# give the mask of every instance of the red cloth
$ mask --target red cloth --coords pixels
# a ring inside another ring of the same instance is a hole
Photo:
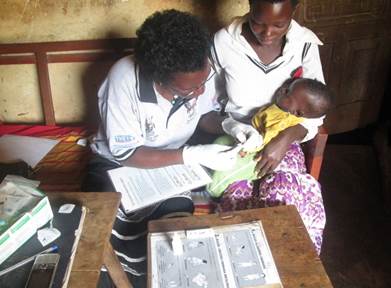
[[[19,125],[5,124],[0,126],[0,136],[7,134],[14,135],[36,137],[40,137],[61,140],[58,144],[38,163],[33,172],[33,178],[41,182],[39,187],[43,192],[52,191],[80,191],[81,183],[89,157],[90,152],[89,148],[78,145],[77,142],[80,138],[87,138],[90,134],[88,130],[84,127],[65,127],[55,126],[33,125]]]
[[[43,137],[48,136],[53,137],[53,136],[57,137],[61,137],[69,135],[83,135],[87,134],[87,129],[84,127],[64,127],[56,126],[34,125],[22,125],[2,124],[0,127],[0,136],[7,134],[18,135],[22,136]]]
[[[303,67],[301,66],[297,68],[293,71],[292,70],[291,77],[296,79],[297,78],[302,78],[303,74]]]

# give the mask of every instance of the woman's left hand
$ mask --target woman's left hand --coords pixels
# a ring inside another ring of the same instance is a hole
[[[273,172],[282,160],[289,148],[290,144],[296,141],[300,140],[304,138],[307,132],[305,128],[300,125],[297,125],[292,127],[288,128],[281,132],[274,138],[256,155],[255,160],[258,162],[255,169],[259,178],[260,178],[269,173]]]

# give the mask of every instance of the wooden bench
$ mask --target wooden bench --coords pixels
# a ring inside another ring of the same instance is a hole
[[[37,123],[52,126],[57,124],[53,102],[51,81],[49,73],[49,68],[50,64],[59,63],[70,63],[87,62],[92,63],[100,61],[110,61],[114,63],[119,58],[132,53],[134,48],[135,38],[124,38],[120,39],[92,40],[52,42],[11,44],[0,44],[0,65],[23,64],[35,64],[37,71],[39,88],[43,114],[44,123]],[[302,145],[306,158],[307,171],[318,180],[323,159],[323,153],[327,140],[327,132],[322,128],[314,139]],[[96,95],[84,95],[89,98],[96,99]],[[69,123],[73,125],[86,125],[86,123]],[[96,107],[92,107],[91,110],[96,110]],[[91,127],[91,122],[87,124]],[[87,98],[83,100],[89,101]],[[95,99],[92,103],[96,103]]]

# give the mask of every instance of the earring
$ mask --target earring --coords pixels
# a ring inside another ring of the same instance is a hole
[[[178,96],[176,95],[174,95],[172,100],[171,101],[172,105],[173,105],[177,102],[178,98]]]

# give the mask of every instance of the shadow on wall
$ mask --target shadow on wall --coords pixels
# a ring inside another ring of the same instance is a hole
[[[85,115],[83,121],[88,127],[95,130],[99,125],[100,117],[99,117],[97,101],[97,92],[100,86],[111,67],[113,63],[112,61],[98,61],[89,64],[84,70],[82,78],[83,96],[86,102],[85,111],[83,111],[83,115]]]
[[[223,21],[219,16],[218,18],[219,12],[219,8],[221,4],[224,1],[218,0],[214,1],[202,0],[192,0],[192,4],[194,7],[194,14],[199,16],[202,22],[206,24],[212,34],[218,30],[225,25]]]
[[[83,96],[86,102],[86,106],[83,112],[84,117],[83,122],[91,128],[96,129],[100,122],[97,103],[97,93],[100,86],[114,62],[125,55],[129,54],[120,49],[113,44],[112,50],[115,51],[116,56],[109,59],[105,59],[93,62],[87,66],[82,74],[82,78]],[[204,0],[192,0],[192,6],[194,7],[193,14],[198,16],[203,23],[207,26],[211,34],[211,35],[231,21],[230,17],[242,15],[248,11],[248,4],[246,0],[243,3],[237,2],[235,7],[231,7],[233,3],[231,1],[219,0],[214,1]],[[106,34],[105,39],[114,39],[123,37],[123,33],[116,31],[111,31]],[[233,10],[237,12],[232,15]],[[238,9],[244,11],[237,11]]]
[[[235,1],[219,0],[212,1],[206,0],[193,0],[192,5],[194,8],[193,13],[199,16],[202,21],[206,24],[212,34],[214,33],[231,22],[232,18],[246,14],[249,11],[248,0]]]
[[[119,47],[113,43],[113,45],[107,49],[113,52],[108,58],[107,55],[94,62],[89,63],[82,74],[82,78],[83,96],[86,102],[85,110],[83,114],[85,117],[82,121],[91,129],[95,130],[99,127],[100,119],[98,108],[98,100],[97,95],[99,88],[101,84],[104,80],[110,70],[111,66],[119,59],[132,53],[122,47]],[[108,43],[110,44],[110,39],[114,39],[121,38],[120,34],[112,31],[107,34],[105,38],[108,39]]]
[[[100,86],[114,62],[128,53],[123,49],[116,47],[113,42],[113,46],[109,49],[114,51],[115,56],[108,59],[100,59],[89,64],[82,73],[82,83],[83,95],[86,104],[85,109],[83,112],[84,117],[83,121],[90,129],[97,129],[100,121],[97,102],[97,93]],[[198,16],[207,26],[212,34],[225,25],[221,17],[218,17],[221,7],[224,6],[223,0],[211,1],[203,0],[199,1],[193,0],[192,2],[194,9],[193,13]],[[122,38],[123,34],[118,31],[111,31],[106,34],[105,39],[111,39]]]

